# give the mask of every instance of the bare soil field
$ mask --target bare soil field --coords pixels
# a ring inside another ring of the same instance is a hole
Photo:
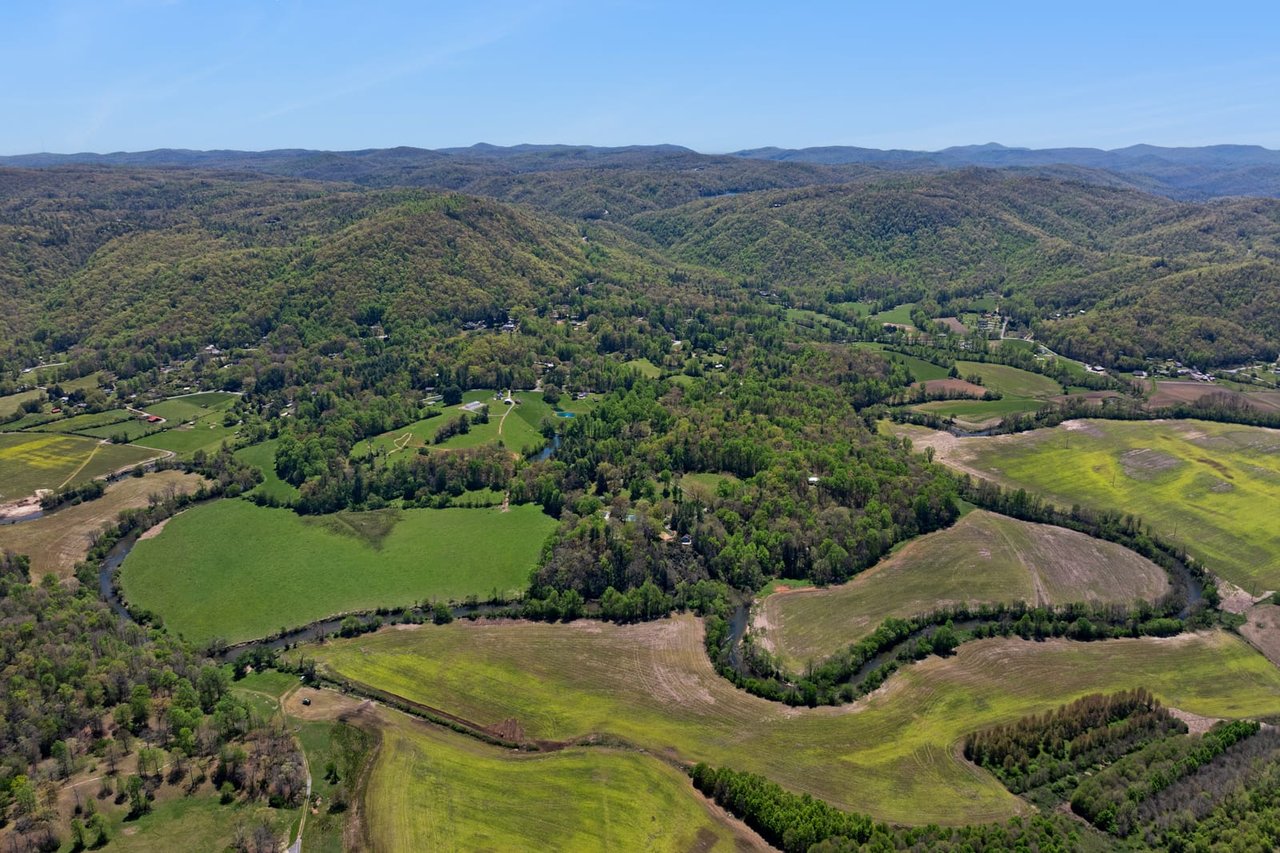
[[[987,389],[980,385],[956,378],[949,378],[945,379],[937,379],[914,383],[914,386],[923,387],[928,394],[942,394],[963,395],[979,399],[983,397]]]
[[[1280,392],[1272,391],[1242,392],[1209,382],[1185,381],[1158,381],[1155,393],[1148,399],[1148,407],[1159,408],[1184,403],[1192,403],[1211,396],[1215,396],[1234,405],[1245,405],[1261,411],[1272,412],[1280,411]]]
[[[1256,604],[1247,611],[1247,621],[1239,630],[1242,635],[1274,664],[1280,668],[1280,607],[1267,601]]]
[[[170,469],[138,477],[127,477],[108,486],[104,495],[98,499],[59,509],[33,520],[0,526],[0,549],[28,555],[31,559],[31,575],[34,581],[46,573],[52,573],[63,579],[70,577],[76,564],[85,558],[96,535],[113,522],[122,510],[147,506],[150,494],[193,493],[202,481],[200,476]]]

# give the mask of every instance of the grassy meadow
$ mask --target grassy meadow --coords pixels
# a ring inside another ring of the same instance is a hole
[[[128,445],[105,444],[97,440],[70,435],[47,433],[0,433],[0,502],[32,495],[38,489],[56,489],[100,477],[119,469],[152,459],[162,455],[154,450]]]
[[[867,635],[889,617],[906,617],[953,604],[1024,601],[1039,604],[1058,604],[1080,601],[1130,603],[1138,599],[1155,600],[1170,589],[1166,575],[1156,564],[1118,545],[1058,527],[1028,523],[979,510],[967,514],[951,527],[916,539],[845,584],[820,590],[776,592],[758,603],[753,629],[792,669],[801,670],[807,661],[822,659]]]
[[[633,752],[594,747],[572,748],[548,754],[517,753],[493,747],[447,729],[426,725],[400,715],[386,714],[381,746],[365,788],[366,818],[372,848],[380,850],[572,850],[727,851],[735,849],[733,830],[710,814],[684,774],[654,757]]]
[[[45,401],[47,393],[41,389],[31,389],[26,391],[0,397],[0,418],[11,416],[19,411],[23,403],[35,400]]]
[[[304,648],[325,670],[489,726],[514,720],[527,738],[565,740],[603,733],[676,761],[699,761],[761,773],[783,785],[892,822],[954,824],[1000,820],[1028,809],[988,774],[976,773],[955,751],[958,740],[971,730],[1051,709],[1088,693],[1145,686],[1171,706],[1206,715],[1233,717],[1280,713],[1280,672],[1239,638],[1220,632],[1151,639],[1098,642],[988,640],[965,644],[952,658],[930,658],[895,675],[884,688],[854,706],[795,709],[741,692],[714,672],[702,646],[702,626],[696,618],[684,617],[624,627],[587,621],[556,625],[518,622],[467,623],[394,630]]]
[[[263,474],[263,481],[249,493],[261,493],[274,498],[281,503],[291,503],[299,494],[298,488],[281,479],[275,471],[275,455],[278,439],[273,439],[235,451],[235,456],[245,463],[258,469]]]
[[[1180,544],[1214,572],[1252,592],[1280,589],[1280,527],[1276,523],[1276,507],[1280,505],[1280,431],[1198,421],[1135,422],[1087,420],[1016,435],[948,440],[938,458],[1008,485],[1027,488],[1066,508],[1074,504],[1133,513],[1146,521],[1156,532]]]
[[[223,500],[190,509],[171,519],[157,536],[138,542],[121,569],[120,581],[127,601],[162,615],[167,628],[197,642],[216,637],[235,642],[268,635],[282,628],[302,625],[337,613],[406,604],[425,599],[460,599],[473,594],[508,593],[523,587],[555,522],[532,505],[512,507],[506,514],[495,509],[391,510],[303,518],[288,510],[260,507],[242,500]]]

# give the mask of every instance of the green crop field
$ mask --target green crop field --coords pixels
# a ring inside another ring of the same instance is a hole
[[[256,468],[263,474],[263,480],[250,494],[261,493],[274,498],[281,503],[289,503],[298,497],[299,491],[296,487],[280,478],[275,470],[275,453],[278,440],[274,439],[235,451],[235,456],[243,462]]]
[[[973,375],[981,377],[983,385],[1009,397],[1032,398],[1045,398],[1062,394],[1062,387],[1058,382],[1046,376],[1006,365],[989,363],[959,361],[955,364],[962,377]]]
[[[63,486],[87,481],[119,469],[157,457],[156,451],[129,445],[105,444],[97,440],[70,435],[43,433],[0,433],[0,500],[10,500],[31,495],[38,489],[57,489]]]
[[[714,673],[703,646],[701,622],[687,616],[639,625],[619,626],[584,620],[566,625],[511,622],[448,625],[394,630],[302,649],[326,670],[488,726],[515,720],[526,738],[569,740],[595,733],[616,736],[661,755],[761,773],[783,785],[889,821],[951,824],[1000,820],[1027,810],[989,774],[975,772],[954,750],[959,739],[972,730],[1050,709],[1091,692],[1145,686],[1170,705],[1204,715],[1234,717],[1280,713],[1280,672],[1241,639],[1223,632],[1103,642],[988,640],[962,645],[953,657],[929,659],[898,672],[884,688],[854,706],[797,710],[747,694]]]
[[[1025,487],[1066,508],[1074,504],[1132,513],[1144,519],[1156,532],[1182,545],[1212,571],[1255,593],[1280,588],[1280,528],[1276,524],[1276,508],[1280,503],[1280,431],[1198,421],[1131,422],[1087,420],[1069,422],[1059,427],[1008,436],[956,439],[948,436],[938,449],[940,460],[1012,486]],[[916,445],[932,441],[928,434],[920,433]]]
[[[734,850],[734,831],[711,815],[685,775],[653,756],[598,747],[572,748],[549,754],[524,754],[496,748],[454,732],[388,713],[381,744],[364,793],[373,850],[400,850]]]
[[[269,635],[280,628],[305,624],[341,612],[407,604],[426,599],[461,599],[471,594],[508,593],[523,587],[555,522],[533,506],[518,506],[505,513],[493,509],[391,510],[303,518],[285,509],[263,508],[242,500],[223,500],[194,508],[174,517],[157,537],[138,542],[122,567],[121,582],[126,599],[162,615],[168,628],[196,641],[219,637],[234,642]]]
[[[183,458],[189,458],[198,450],[203,450],[207,453],[216,452],[223,443],[233,441],[237,432],[236,428],[223,426],[219,423],[211,423],[207,420],[200,420],[193,426],[183,426],[171,428],[137,440],[137,445],[171,451]]]
[[[953,604],[1020,601],[1057,604],[1080,601],[1130,603],[1138,599],[1155,600],[1170,589],[1166,574],[1154,563],[1123,547],[1062,528],[1024,522],[980,510],[969,513],[950,528],[914,540],[883,561],[845,584],[827,589],[774,593],[758,603],[752,631],[797,671],[809,660],[822,659],[874,630],[885,618],[910,616]]]

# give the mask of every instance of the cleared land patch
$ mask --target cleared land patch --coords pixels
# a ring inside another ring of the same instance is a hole
[[[1170,589],[1166,574],[1154,563],[1118,545],[1051,525],[1033,524],[978,510],[965,515],[953,527],[921,537],[849,582],[829,589],[774,593],[758,603],[754,631],[796,671],[809,660],[819,660],[864,637],[889,617],[907,617],[948,605],[1024,601],[1037,604],[1061,604],[1080,601],[1129,604],[1138,599],[1155,600]]]
[[[1248,716],[1280,712],[1280,672],[1242,640],[1220,632],[1151,639],[1098,642],[987,640],[963,645],[952,658],[931,658],[900,672],[881,690],[852,706],[795,709],[746,694],[715,674],[705,652],[699,619],[681,617],[642,625],[619,626],[583,621],[565,625],[501,622],[390,630],[301,650],[328,671],[490,727],[515,721],[527,738],[565,741],[601,732],[683,762],[699,761],[761,773],[785,786],[892,822],[953,824],[1004,819],[1027,808],[989,775],[975,773],[954,749],[962,736],[977,729],[1050,709],[1088,693],[1146,686],[1167,704],[1206,716]]]
[[[0,502],[29,496],[39,489],[57,489],[63,486],[84,482],[160,456],[157,451],[130,445],[110,445],[96,440],[69,435],[41,433],[0,433]]]
[[[31,559],[31,576],[34,581],[50,571],[61,578],[69,577],[77,563],[85,558],[97,534],[113,523],[122,510],[147,506],[150,494],[193,493],[202,480],[200,476],[179,471],[168,470],[137,477],[127,477],[109,485],[103,496],[91,501],[62,508],[35,520],[0,526],[0,549],[28,555]]]
[[[160,614],[169,629],[197,642],[217,637],[233,642],[269,635],[283,627],[299,626],[341,612],[407,604],[426,599],[461,599],[469,595],[506,594],[523,587],[555,522],[532,505],[512,507],[508,513],[494,509],[394,510],[303,518],[286,509],[264,508],[239,500],[222,500],[191,509],[173,518],[157,537],[138,542],[122,567],[120,581],[128,602]]]
[[[933,445],[940,461],[1009,486],[1027,488],[1068,509],[1074,504],[1135,514],[1145,520],[1157,533],[1181,545],[1213,571],[1254,594],[1280,588],[1280,533],[1275,510],[1280,504],[1280,430],[1197,421],[1127,421],[1085,420],[1066,422],[1058,427],[1006,436],[961,438],[919,429],[894,431],[912,438],[918,449]]]
[[[981,399],[988,390],[982,386],[961,379],[947,378],[914,383],[923,387],[928,394],[947,394],[962,395]]]
[[[1148,407],[1157,408],[1196,402],[1210,397],[1219,402],[1227,404],[1253,408],[1259,411],[1268,412],[1280,411],[1280,392],[1262,390],[1243,392],[1220,384],[1193,381],[1157,380],[1155,390],[1148,400]]]

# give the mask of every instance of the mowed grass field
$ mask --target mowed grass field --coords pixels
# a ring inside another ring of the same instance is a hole
[[[291,503],[299,494],[298,488],[281,479],[275,471],[275,454],[279,439],[274,439],[237,450],[234,455],[243,462],[258,469],[263,474],[263,481],[249,493],[261,493],[274,498],[281,503]]]
[[[407,604],[426,599],[461,599],[471,594],[510,593],[523,587],[555,522],[532,505],[518,506],[505,513],[495,509],[391,510],[303,518],[286,509],[264,508],[243,500],[222,500],[190,509],[171,519],[157,536],[139,541],[122,566],[120,580],[127,601],[160,614],[169,629],[197,642],[217,637],[234,642],[270,635],[282,627],[299,626],[341,612]]]
[[[156,458],[162,454],[154,450],[128,445],[105,444],[97,440],[70,435],[43,433],[0,433],[0,502],[29,496],[39,489],[55,490],[65,485],[72,485],[100,477],[122,468]]]
[[[820,660],[867,635],[889,617],[906,617],[953,604],[1024,601],[1041,605],[1083,601],[1129,603],[1139,599],[1155,600],[1170,589],[1166,574],[1156,564],[1123,547],[1062,528],[1025,522],[979,510],[966,514],[953,527],[918,538],[847,583],[825,589],[776,592],[757,603],[752,630],[794,670],[811,660]]]
[[[31,577],[36,581],[46,573],[52,573],[61,578],[69,577],[77,563],[85,558],[92,544],[93,537],[112,524],[122,510],[147,506],[149,495],[166,493],[171,489],[178,493],[191,493],[197,489],[202,478],[198,475],[168,469],[139,477],[127,477],[109,485],[104,495],[98,499],[58,509],[35,520],[0,526],[0,551],[8,550],[31,557]]]
[[[46,398],[46,392],[41,389],[32,389],[25,391],[0,397],[0,418],[11,416],[20,410],[22,404],[34,400],[39,400],[43,402]]]
[[[711,815],[684,774],[653,756],[596,747],[583,747],[542,754],[518,753],[494,747],[454,732],[385,711],[381,745],[366,785],[364,817],[373,849],[391,851],[434,850],[475,850],[728,851],[736,848],[734,831]]]
[[[684,616],[641,625],[619,626],[584,620],[566,625],[516,622],[467,623],[394,630],[304,648],[324,669],[489,726],[515,720],[528,738],[569,740],[600,732],[682,762],[699,761],[761,773],[789,788],[825,798],[836,805],[894,822],[954,824],[1000,820],[1028,809],[988,774],[975,772],[957,753],[958,740],[974,729],[1048,710],[1091,692],[1146,686],[1169,705],[1204,715],[1236,717],[1280,713],[1280,672],[1241,639],[1222,632],[1103,642],[986,640],[963,645],[953,657],[928,659],[896,674],[884,688],[859,703],[839,708],[796,709],[748,695],[714,673],[703,646],[701,621]]]
[[[1280,526],[1276,522],[1280,496],[1280,431],[1199,421],[1136,422],[1085,420],[1016,435],[959,439],[925,432],[909,432],[919,447],[934,442],[941,461],[1014,487],[1025,487],[1068,509],[1073,504],[1140,515],[1159,534],[1180,544],[1215,573],[1256,594],[1280,588]]]
[[[352,456],[361,456],[372,450],[389,461],[394,461],[398,455],[412,453],[423,447],[433,450],[460,449],[500,443],[513,452],[525,455],[542,446],[546,441],[540,431],[541,421],[554,418],[554,409],[542,400],[540,393],[516,391],[511,395],[521,403],[509,406],[495,397],[491,390],[474,390],[463,393],[463,404],[482,403],[489,407],[489,423],[475,423],[476,415],[458,406],[445,407],[442,414],[417,421],[406,426],[359,442],[353,447]],[[473,420],[469,433],[455,435],[440,444],[434,444],[433,439],[442,427],[460,419],[465,413]],[[571,410],[569,401],[565,401],[566,410]]]

